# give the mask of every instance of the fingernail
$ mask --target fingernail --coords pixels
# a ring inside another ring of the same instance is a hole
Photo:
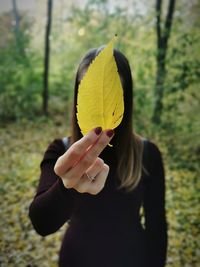
[[[111,129],[112,130],[108,130],[107,129],[106,134],[108,137],[112,137],[114,133],[115,132]]]
[[[102,132],[102,127],[98,127],[94,129],[94,130],[97,136],[98,135]]]

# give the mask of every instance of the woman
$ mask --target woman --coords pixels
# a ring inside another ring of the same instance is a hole
[[[72,117],[72,127],[71,136],[67,139],[56,139],[48,146],[41,164],[41,173],[40,180],[36,195],[30,206],[29,215],[35,229],[40,235],[45,236],[56,232],[64,223],[68,222],[69,226],[64,236],[60,252],[59,267],[161,267],[165,265],[167,250],[167,226],[165,208],[165,179],[161,153],[156,145],[149,140],[142,138],[133,131],[132,122],[132,79],[130,67],[127,58],[120,52],[114,49],[114,56],[121,80],[124,93],[124,115],[121,123],[115,130],[109,129],[105,131],[98,127],[90,131],[83,137],[77,122],[76,115],[77,93],[79,84],[89,65],[102,48],[90,50],[82,60],[78,69],[75,84],[74,105]],[[145,222],[144,227],[141,222],[140,209],[143,205]],[[113,143],[113,148],[107,145]]]

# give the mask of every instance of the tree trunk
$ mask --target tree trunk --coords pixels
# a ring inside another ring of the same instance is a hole
[[[48,89],[48,83],[49,65],[50,46],[50,38],[49,40],[51,30],[52,14],[52,8],[53,0],[48,0],[47,13],[47,20],[45,38],[45,52],[44,63],[44,67],[43,86],[43,111],[44,115],[48,115],[48,94],[49,96]]]
[[[161,29],[161,16],[162,4],[162,0],[156,0],[156,21],[157,43],[157,59],[156,57],[157,65],[156,80],[155,84],[154,93],[154,105],[153,109],[152,122],[156,124],[160,124],[163,107],[163,101],[164,87],[166,72],[165,64],[166,60],[166,55],[168,46],[168,42],[170,35],[175,5],[176,0],[169,0],[168,12],[166,18],[165,22],[164,29]]]
[[[20,16],[18,11],[17,4],[16,0],[12,0],[13,9],[13,13],[15,22],[14,29],[16,44],[17,49],[20,55],[24,56],[25,55],[24,51],[23,42],[21,39],[22,35],[21,37],[20,24]]]

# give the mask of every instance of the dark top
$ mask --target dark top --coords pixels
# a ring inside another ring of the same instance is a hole
[[[39,185],[35,196],[30,206],[29,215],[33,225],[38,234],[45,236],[56,232],[64,223],[68,222],[69,226],[64,236],[60,251],[59,264],[60,267],[162,267],[165,265],[167,250],[167,225],[165,209],[165,177],[161,153],[156,145],[147,139],[146,148],[148,151],[148,156],[143,156],[143,162],[150,173],[149,177],[143,173],[140,181],[135,190],[131,193],[125,193],[125,191],[116,189],[117,181],[115,173],[116,165],[116,159],[108,156],[111,148],[108,145],[99,156],[110,166],[109,174],[104,187],[102,191],[96,195],[92,195],[88,193],[80,193],[73,189],[66,189],[63,184],[61,179],[54,173],[54,166],[58,157],[65,153],[65,148],[61,139],[55,139],[49,146],[44,155],[41,165],[41,173]],[[145,225],[143,228],[139,212],[140,208],[143,203],[145,215]]]

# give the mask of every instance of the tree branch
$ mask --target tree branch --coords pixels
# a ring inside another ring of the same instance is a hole
[[[161,44],[162,38],[161,27],[160,23],[161,25],[161,12],[162,0],[156,0],[156,23],[157,39],[157,44],[159,49]]]
[[[166,50],[167,48],[168,40],[170,35],[172,23],[173,17],[175,6],[175,4],[176,0],[170,0],[168,8],[168,13],[166,18],[164,31],[163,36],[163,44],[165,48]]]

